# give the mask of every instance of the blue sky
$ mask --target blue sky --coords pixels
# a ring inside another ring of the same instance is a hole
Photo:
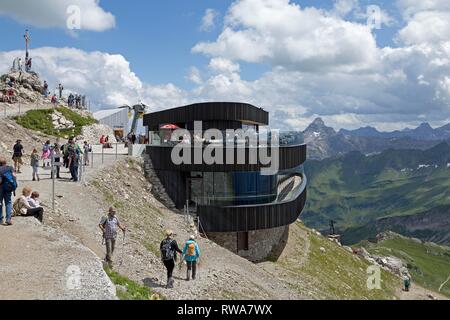
[[[209,100],[243,101],[255,104],[269,110],[274,123],[279,127],[302,129],[318,116],[337,129],[372,125],[384,131],[415,126],[426,120],[436,127],[450,121],[450,1],[444,0],[302,0],[187,0],[155,1],[133,0],[126,1],[66,0],[2,0],[0,4],[0,30],[4,30],[0,44],[0,72],[6,71],[14,57],[23,54],[23,31],[30,27],[35,70],[52,83],[63,81],[68,90],[87,94],[98,108],[108,108],[141,100],[149,104],[153,110],[173,107],[186,103]],[[66,28],[66,8],[73,4],[80,5],[82,13],[82,29],[74,33]],[[377,5],[381,11],[381,29],[370,29],[367,25],[367,7]],[[207,12],[215,12],[210,28],[201,28]]]
[[[74,47],[89,51],[95,50],[124,55],[131,64],[131,68],[144,80],[153,83],[162,83],[171,82],[181,87],[191,88],[191,83],[184,77],[192,65],[202,67],[208,63],[208,57],[190,52],[197,42],[216,39],[222,28],[223,19],[229,6],[234,1],[224,0],[188,0],[152,1],[139,0],[119,1],[108,1],[102,0],[101,4],[104,9],[114,14],[116,18],[116,27],[101,33],[86,31],[77,32],[76,37],[61,29],[46,28],[30,26],[32,30],[32,47],[50,46],[57,47]],[[8,30],[0,45],[0,50],[7,51],[23,47],[23,40],[22,35],[28,24],[18,22],[13,19],[2,16],[0,20],[0,30]],[[243,78],[250,80],[258,78],[263,72],[268,70],[268,66],[264,64],[243,63],[241,67]],[[201,30],[202,18],[208,8],[212,8],[218,12],[215,26],[209,33]],[[377,40],[380,45],[395,45],[392,40],[396,29],[383,27],[380,31],[376,30]],[[327,9],[332,9],[334,2],[329,0],[315,0],[300,1],[291,1],[297,3],[303,7],[310,6]],[[382,8],[388,10],[392,13],[396,11],[391,1],[376,1]],[[361,1],[362,6],[374,2],[370,0]]]

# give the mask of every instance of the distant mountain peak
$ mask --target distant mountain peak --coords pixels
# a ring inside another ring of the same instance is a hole
[[[321,137],[326,137],[331,136],[336,134],[336,131],[331,127],[326,126],[326,125],[322,118],[318,117],[305,129],[304,134],[307,136],[311,136],[316,138],[320,136]]]
[[[426,130],[430,129],[433,130],[433,129],[429,123],[428,122],[424,122],[423,124],[422,122],[418,128],[423,129],[428,129]]]

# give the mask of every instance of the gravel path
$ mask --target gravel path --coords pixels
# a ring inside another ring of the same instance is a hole
[[[13,227],[0,226],[0,246],[1,250],[0,261],[0,299],[17,300],[26,299],[30,300],[65,299],[81,299],[96,300],[115,299],[115,288],[103,270],[101,261],[93,252],[52,228],[41,225],[35,218],[17,218]]]

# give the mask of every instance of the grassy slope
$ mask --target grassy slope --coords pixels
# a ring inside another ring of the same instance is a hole
[[[105,271],[115,285],[118,285],[127,289],[125,290],[118,288],[116,294],[120,300],[162,300],[165,298],[160,295],[152,291],[149,287],[141,285],[114,271],[106,267]]]
[[[345,169],[340,162],[315,173],[309,181],[308,203],[304,213],[304,219],[309,225],[318,229],[327,228],[329,219],[336,220],[340,229],[363,225],[376,218],[389,216],[414,214],[422,212],[440,205],[450,204],[450,170],[442,168],[438,169],[424,169],[412,173],[386,168],[374,176],[344,176]]]
[[[347,299],[370,300],[386,300],[395,299],[395,292],[401,284],[401,279],[388,272],[382,270],[382,290],[368,290],[367,285],[367,270],[369,263],[343,248],[330,241],[326,238],[315,234],[301,223],[297,223],[291,226],[290,235],[288,246],[278,262],[271,262],[265,263],[267,268],[274,267],[273,271],[275,276],[280,277],[301,294],[310,295],[317,299]],[[324,254],[319,248],[325,248]]]
[[[414,281],[424,287],[437,292],[441,284],[445,282],[450,275],[450,247],[440,246],[430,243],[423,243],[413,239],[396,236],[391,239],[383,241],[377,244],[371,243],[365,241],[360,244],[364,247],[372,254],[383,256],[394,256],[399,258],[406,262],[410,271]],[[442,287],[441,293],[450,297],[450,280],[446,285]]]
[[[48,135],[65,138],[72,136],[76,136],[81,134],[81,128],[87,125],[91,125],[98,122],[96,120],[90,117],[84,117],[68,108],[60,107],[56,110],[63,114],[66,119],[74,122],[76,128],[72,129],[58,130],[54,129],[51,116],[54,110],[52,109],[30,110],[23,115],[15,118],[16,122],[23,127],[29,129],[41,132]]]

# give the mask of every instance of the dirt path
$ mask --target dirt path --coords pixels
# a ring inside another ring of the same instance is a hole
[[[0,288],[0,300],[45,299],[83,299],[96,300],[115,299],[115,288],[103,270],[101,261],[93,252],[52,228],[41,225],[35,218],[17,218],[13,227],[0,226]]]
[[[45,210],[44,227],[33,218],[13,218],[14,225],[10,227],[0,226],[0,285],[2,289],[0,293],[0,299],[115,299],[115,288],[104,271],[101,258],[103,250],[98,235],[97,225],[104,208],[89,202],[83,183],[74,183],[69,181],[70,177],[67,169],[63,168],[61,172],[62,179],[55,182],[56,208],[55,213],[51,210],[52,181],[50,177],[50,171],[40,168],[41,181],[35,182],[31,181],[31,168],[25,165],[18,177],[19,188],[16,193],[20,194],[22,188],[27,184],[40,193]],[[97,165],[95,169],[88,168],[86,172],[86,179],[115,161],[115,157],[106,157],[103,166],[100,158],[96,156]],[[80,271],[80,287],[67,285],[72,270]],[[79,214],[82,210],[85,214]]]
[[[399,296],[400,300],[448,300],[450,299],[440,294],[417,285],[417,284],[412,283],[409,293],[402,290],[398,290],[397,295]]]
[[[46,109],[51,108],[54,106],[52,104],[48,103],[36,105],[37,104],[22,104],[16,103],[14,104],[0,103],[0,119],[3,118],[11,117],[19,115],[24,113],[30,110],[39,109]]]

